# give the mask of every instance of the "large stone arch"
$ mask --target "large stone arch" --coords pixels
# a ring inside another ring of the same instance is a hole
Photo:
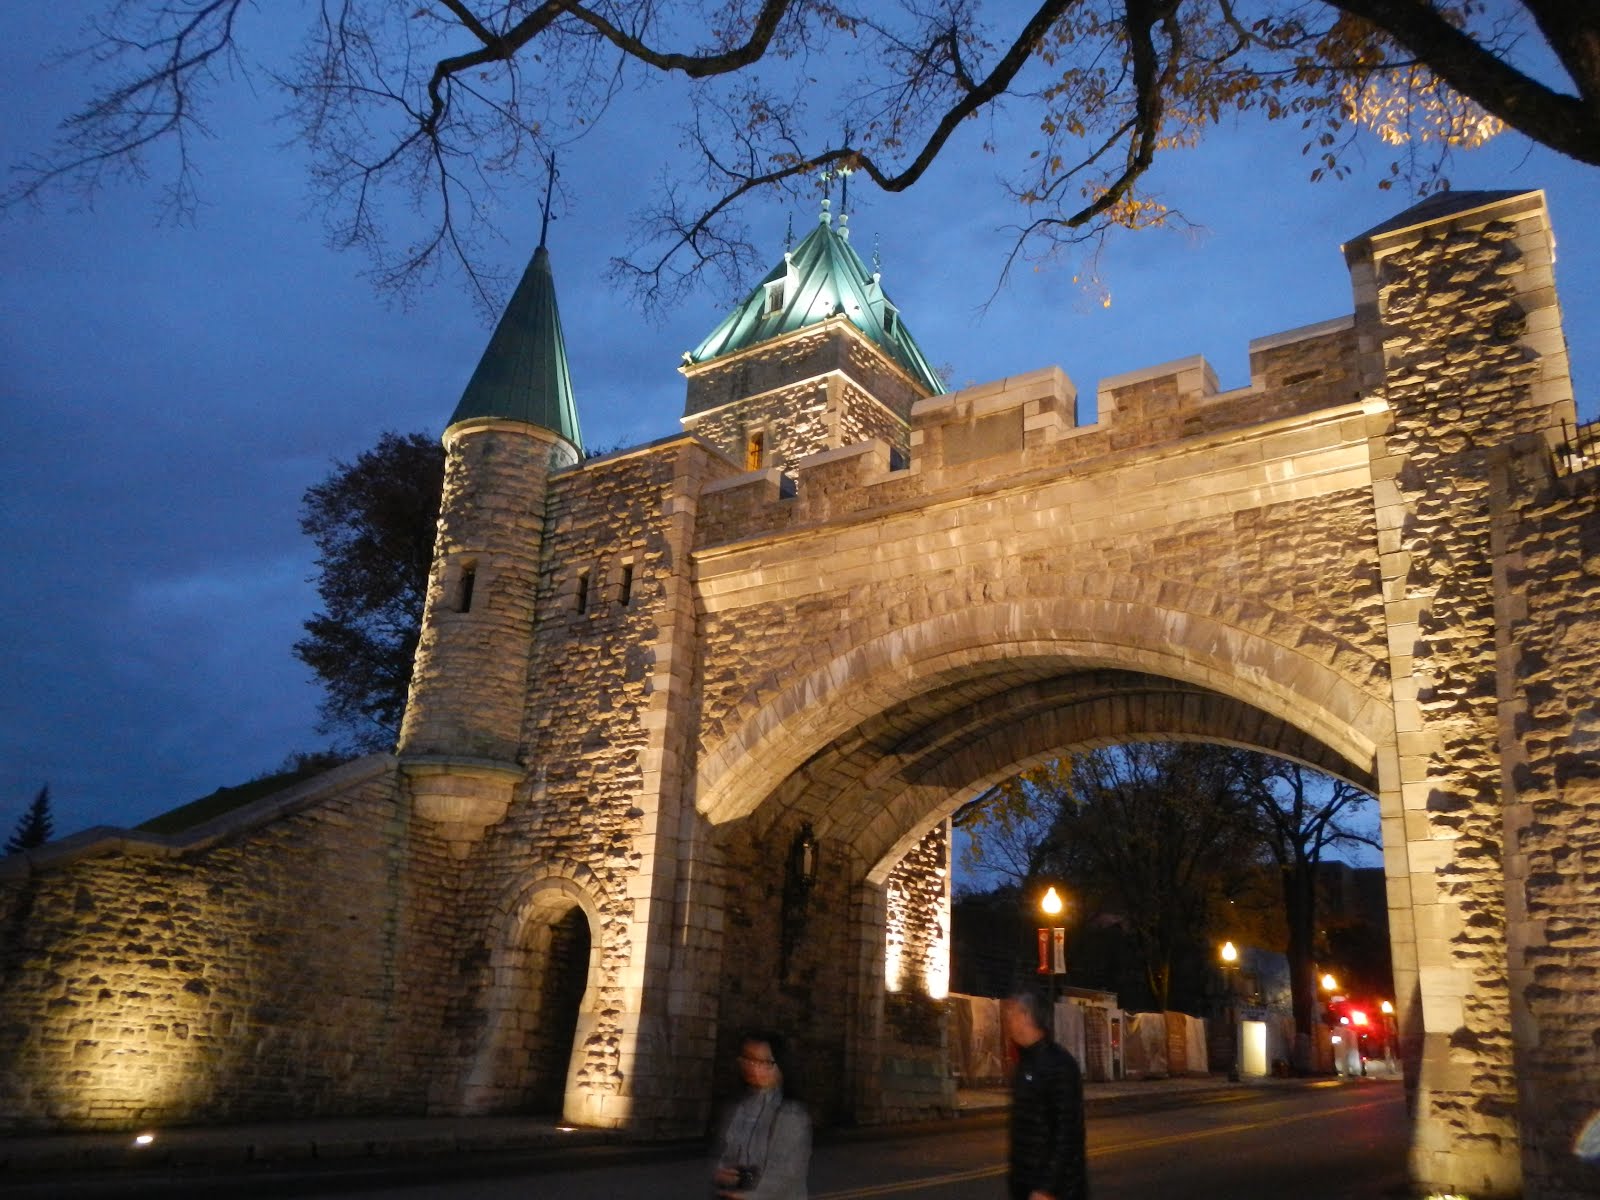
[[[974,703],[1025,685],[1096,670],[1129,671],[1196,687],[1234,699],[1301,731],[1359,774],[1375,776],[1379,751],[1393,744],[1393,722],[1382,664],[1355,646],[1337,643],[1294,614],[1271,613],[1257,621],[1268,633],[1227,622],[1217,611],[1180,611],[1145,597],[1077,596],[961,607],[900,628],[870,631],[854,644],[825,643],[799,655],[786,673],[771,672],[756,683],[724,725],[725,736],[702,751],[696,796],[698,809],[716,824],[747,816],[826,747],[884,714],[905,737],[964,703]],[[937,697],[936,712],[919,709],[917,698]]]
[[[741,916],[730,936],[729,957],[756,978],[809,979],[810,993],[830,996],[828,1019],[810,1025],[808,1051],[835,1066],[855,1119],[880,1119],[948,1101],[934,1086],[941,1072],[938,1048],[904,1040],[904,1015],[917,994],[940,995],[936,960],[947,949],[948,894],[914,876],[943,875],[943,822],[950,812],[982,789],[1045,756],[1093,746],[1139,740],[1203,740],[1234,744],[1289,757],[1376,791],[1377,729],[1347,729],[1340,742],[1359,758],[1349,758],[1283,717],[1198,683],[1102,664],[1111,651],[1101,642],[1098,655],[1032,654],[1017,659],[974,651],[995,649],[991,642],[958,655],[938,646],[922,660],[932,667],[916,677],[913,664],[899,663],[894,683],[907,693],[862,716],[858,695],[896,696],[892,686],[859,689],[855,704],[839,704],[854,722],[824,745],[802,744],[789,771],[743,812],[717,825],[735,880],[732,910],[762,905],[748,881],[781,878],[795,832],[812,828],[821,841],[827,876],[807,933],[823,950],[800,954],[801,968],[762,962],[782,935],[778,927]],[[724,1013],[737,1025],[756,1011],[735,997]],[[929,961],[914,972],[898,955],[916,944]],[[923,982],[905,991],[896,982],[904,967]],[[927,921],[905,920],[905,909],[921,910]],[[1305,723],[1328,727],[1325,710]],[[1366,706],[1351,696],[1343,702],[1360,713]],[[785,1017],[804,1026],[807,1017],[797,1010]],[[1157,656],[1148,645],[1139,652],[1147,663]]]

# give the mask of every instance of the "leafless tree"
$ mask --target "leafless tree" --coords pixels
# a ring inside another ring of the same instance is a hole
[[[618,275],[649,299],[666,301],[708,267],[736,276],[753,252],[738,216],[741,200],[766,189],[804,186],[820,172],[852,172],[888,193],[911,189],[977,120],[1019,211],[1013,255],[1044,255],[1102,237],[1111,228],[1166,224],[1175,213],[1140,185],[1158,156],[1234,113],[1301,122],[1315,175],[1346,172],[1351,139],[1364,128],[1396,147],[1387,178],[1440,187],[1450,154],[1507,127],[1578,161],[1600,165],[1600,5],[1563,0],[1043,0],[1029,11],[993,0],[706,0],[669,4],[656,0],[321,0],[304,8],[226,0],[109,0],[71,62],[88,66],[91,94],[63,123],[54,149],[22,167],[7,203],[36,201],[58,184],[92,190],[113,174],[146,172],[155,149],[176,148],[164,202],[181,215],[195,205],[194,152],[217,83],[240,71],[266,75],[288,96],[286,119],[312,156],[312,180],[335,244],[368,252],[380,287],[403,289],[445,267],[459,267],[487,306],[499,283],[484,252],[498,189],[523,187],[553,151],[600,124],[618,93],[651,77],[666,82],[688,108],[687,151],[643,217],[643,239],[615,261]],[[422,216],[422,234],[395,246],[391,202],[396,196]],[[278,61],[258,50],[310,11],[297,51]]]

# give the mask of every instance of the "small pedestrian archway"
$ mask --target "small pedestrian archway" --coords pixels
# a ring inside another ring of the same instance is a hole
[[[583,1044],[593,1028],[600,952],[592,932],[596,927],[592,897],[569,878],[538,879],[506,916],[500,945],[491,952],[481,1034],[459,1108],[468,1114],[515,1113],[564,1118],[574,1072],[581,1068]]]

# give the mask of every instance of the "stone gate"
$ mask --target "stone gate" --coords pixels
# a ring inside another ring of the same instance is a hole
[[[1595,674],[1600,664],[1600,475],[1580,449],[1542,194],[1476,193],[1439,196],[1348,243],[1354,314],[1251,342],[1249,386],[1223,392],[1200,357],[1103,380],[1094,424],[1077,425],[1072,383],[1055,367],[947,394],[881,284],[827,216],[682,364],[689,392],[680,436],[583,460],[548,252],[540,246],[444,435],[449,465],[424,634],[399,747],[172,837],[98,829],[4,863],[0,1101],[13,1129],[367,1112],[489,1113],[560,1101],[568,1120],[663,1136],[704,1129],[717,1072],[744,1024],[777,1024],[799,1042],[807,1091],[824,1119],[890,1120],[946,1110],[952,1101],[939,1005],[948,972],[948,814],[984,788],[1043,758],[1081,747],[1162,737],[1227,741],[1296,759],[1374,790],[1380,800],[1399,1016],[1415,1103],[1414,1176],[1479,1197],[1587,1195],[1597,1177],[1572,1144],[1600,1104],[1600,772]]]

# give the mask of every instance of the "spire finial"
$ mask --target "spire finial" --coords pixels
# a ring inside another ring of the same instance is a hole
[[[879,242],[879,234],[874,232],[872,263],[875,276],[881,274],[881,252]]]
[[[788,213],[784,245],[786,254],[793,249],[793,216],[792,211]]]
[[[554,184],[557,177],[554,151],[546,159],[548,174],[546,196],[541,207],[542,215],[541,228],[538,246],[544,249],[546,242]]]
[[[832,218],[830,213],[831,203],[830,199],[825,196],[821,202],[821,210],[819,218],[819,223],[826,225],[831,225]]]
[[[848,180],[854,169],[847,163],[843,163],[836,170],[836,174],[840,177],[841,183],[840,212],[842,217],[847,213],[848,193]]]

